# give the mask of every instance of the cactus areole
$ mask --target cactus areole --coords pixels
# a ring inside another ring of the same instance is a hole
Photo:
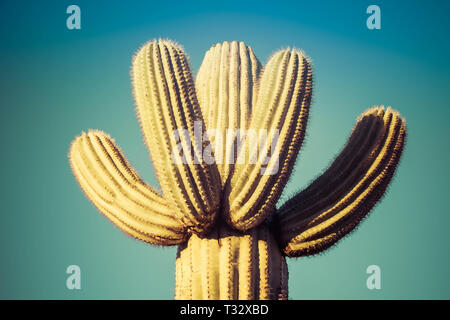
[[[306,188],[277,208],[277,203],[291,173],[304,138],[312,92],[312,72],[310,60],[298,49],[276,51],[263,68],[249,46],[235,41],[215,45],[206,54],[194,83],[188,61],[181,46],[169,40],[154,40],[143,45],[132,61],[132,79],[138,116],[162,192],[158,192],[142,180],[111,137],[103,132],[91,130],[73,140],[69,154],[71,168],[81,188],[97,209],[127,234],[151,244],[164,246],[177,245],[175,299],[288,299],[288,274],[286,258],[311,255],[324,251],[354,229],[384,194],[399,162],[406,138],[405,120],[395,111],[381,107],[371,107],[359,117],[344,148],[327,170]],[[197,128],[203,128],[198,140]],[[205,150],[209,150],[209,157],[205,158]]]

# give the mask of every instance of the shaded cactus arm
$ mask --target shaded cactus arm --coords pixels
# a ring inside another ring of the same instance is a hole
[[[88,134],[84,133],[73,141],[69,153],[69,158],[72,170],[77,180],[85,194],[97,208],[102,213],[124,232],[140,240],[157,245],[175,245],[184,242],[187,237],[187,233],[183,225],[175,217],[165,199],[152,188],[144,183],[140,178],[111,138],[103,132],[91,130]]]
[[[285,254],[289,256],[303,256],[315,254],[328,248],[355,228],[381,198],[393,176],[400,159],[406,138],[406,131],[405,122],[398,113],[389,108],[385,111],[383,107],[374,107],[361,115],[344,149],[328,169],[307,188],[289,200],[279,209],[275,219],[279,229],[278,233],[280,242]]]

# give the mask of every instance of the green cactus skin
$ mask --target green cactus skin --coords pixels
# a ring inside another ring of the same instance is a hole
[[[406,138],[405,120],[395,111],[375,106],[360,116],[344,148],[327,170],[306,188],[277,208],[276,204],[288,180],[304,138],[312,93],[312,70],[310,60],[300,51],[287,49],[276,52],[263,69],[250,47],[235,41],[215,45],[207,52],[194,84],[187,59],[181,46],[169,40],[154,40],[144,45],[133,59],[132,77],[138,116],[163,194],[146,185],[129,163],[112,138],[103,132],[90,130],[75,139],[70,148],[69,157],[72,170],[83,191],[99,211],[126,233],[145,242],[163,246],[177,245],[175,299],[288,299],[288,274],[286,258],[312,255],[326,250],[355,228],[382,197],[398,166]],[[260,157],[253,163],[236,161],[241,156],[248,160],[254,156],[249,135],[242,137],[243,148],[235,155],[230,154],[226,146],[238,142],[238,136],[210,137],[215,153],[225,155],[222,163],[193,162],[175,163],[170,155],[177,144],[171,136],[174,130],[185,129],[188,135],[180,138],[183,148],[191,143],[194,156],[199,156],[208,143],[194,139],[194,123],[199,123],[208,130],[213,129],[226,134],[227,129],[251,129],[278,130],[279,136],[274,148],[268,144],[261,149],[264,156],[275,150],[277,163],[271,156],[266,163]],[[261,174],[262,169],[277,168],[271,175]]]

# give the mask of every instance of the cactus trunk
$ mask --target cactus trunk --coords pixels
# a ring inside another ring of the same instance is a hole
[[[288,273],[286,261],[270,229],[264,224],[245,232],[235,231],[224,223],[218,223],[217,227],[207,236],[192,235],[188,241],[178,247],[176,263],[176,288],[175,299],[189,300],[193,299],[240,300],[257,299],[286,300],[288,296]]]

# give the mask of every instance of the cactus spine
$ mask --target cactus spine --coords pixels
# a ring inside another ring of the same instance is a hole
[[[311,255],[324,251],[354,229],[382,197],[397,168],[406,139],[405,120],[395,111],[375,106],[360,116],[344,148],[328,169],[308,187],[287,201],[277,210],[276,205],[290,175],[305,134],[312,92],[312,69],[308,58],[297,49],[277,51],[263,69],[250,47],[235,41],[215,45],[207,52],[194,84],[186,56],[179,45],[171,41],[155,40],[144,45],[133,59],[132,77],[139,121],[162,189],[162,195],[144,183],[111,138],[101,131],[90,131],[76,138],[68,152],[71,168],[84,193],[101,212],[127,234],[155,245],[178,245],[175,299],[288,299],[288,272],[285,258]],[[208,140],[213,145],[214,155],[224,161],[216,163],[201,161],[175,162],[174,153],[190,150],[193,158],[202,159],[203,150],[208,147]],[[256,141],[260,146],[258,155],[252,147],[256,140],[249,134],[228,135],[228,130],[267,130],[268,136],[258,136]],[[198,141],[195,127],[198,123],[207,130]],[[226,147],[238,143],[243,145],[233,154]],[[278,132],[278,139],[272,144],[270,131]],[[176,142],[173,131],[181,131]]]

